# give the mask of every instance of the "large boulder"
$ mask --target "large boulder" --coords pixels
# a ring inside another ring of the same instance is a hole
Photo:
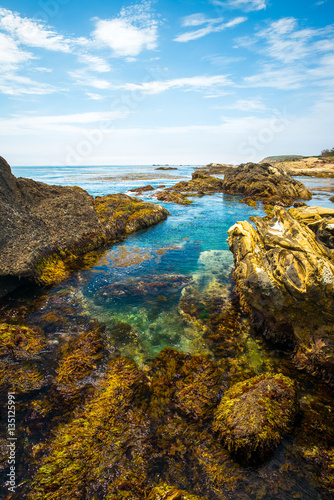
[[[279,204],[285,206],[290,206],[295,200],[302,199],[311,199],[312,195],[302,183],[294,179],[280,168],[267,163],[259,164],[248,163],[239,165],[237,168],[226,169],[223,184],[223,192],[230,194],[243,194],[246,199],[256,200],[260,200],[267,204]]]
[[[147,227],[167,218],[168,212],[160,206],[142,202],[141,200],[123,195],[116,195],[94,198],[82,189],[50,185],[28,179],[15,177],[6,161],[0,157],[0,224],[1,228],[0,239],[0,280],[3,282],[9,278],[31,278],[39,282],[47,284],[61,281],[67,274],[67,264],[74,261],[76,257],[105,244],[118,240],[128,233]]]
[[[242,305],[251,312],[258,327],[269,337],[278,342],[293,342],[296,347],[296,359],[300,365],[313,372],[319,369],[334,373],[334,292],[333,233],[334,210],[324,209],[316,207],[305,207],[287,210],[276,206],[271,215],[264,218],[252,217],[256,230],[248,221],[238,222],[229,230],[229,246],[234,255],[236,282]]]
[[[264,458],[267,453],[273,451],[281,441],[284,434],[291,430],[298,407],[295,387],[293,381],[281,374],[269,375],[264,374],[236,384],[225,393],[215,413],[213,427],[230,452],[240,457],[248,460],[254,458],[259,459]]]

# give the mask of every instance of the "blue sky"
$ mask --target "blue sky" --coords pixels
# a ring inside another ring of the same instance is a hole
[[[0,0],[0,153],[13,165],[107,165],[167,163],[176,164],[237,163],[260,160],[267,155],[288,154],[318,155],[322,149],[334,147],[333,123],[334,119],[334,32],[332,0],[208,0],[176,1],[166,0],[125,2],[105,0]]]

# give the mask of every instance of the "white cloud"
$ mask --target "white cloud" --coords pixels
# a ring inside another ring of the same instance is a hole
[[[103,73],[111,71],[111,68],[107,61],[106,61],[101,57],[89,54],[81,54],[78,58],[79,62],[80,62],[87,65],[90,71],[94,71],[96,72]]]
[[[282,90],[292,90],[301,88],[305,82],[305,75],[301,74],[299,71],[292,68],[282,68],[278,70],[268,69],[258,74],[250,76],[244,78],[244,82],[247,87],[265,87],[274,88]]]
[[[183,17],[183,18],[181,23],[183,27],[193,27],[198,26],[209,23],[221,23],[223,20],[223,18],[208,18],[202,13],[198,13],[190,15]]]
[[[104,97],[99,94],[89,93],[91,92],[86,92],[86,94],[89,99],[99,101],[104,99]]]
[[[71,40],[65,38],[61,35],[59,35],[53,30],[41,23],[28,18],[22,18],[19,14],[3,8],[0,8],[0,28],[9,33],[20,43],[28,46],[42,48],[49,50],[61,52],[71,52]]]
[[[74,114],[64,115],[38,116],[30,116],[16,117],[5,119],[0,122],[0,134],[3,135],[29,135],[42,134],[49,131],[64,133],[79,133],[87,127],[92,125],[98,128],[100,124],[107,122],[112,122],[126,117],[129,113],[125,111],[107,111],[105,112],[90,112]]]
[[[198,24],[183,24],[183,26],[193,26],[197,25],[207,24],[207,26],[197,30],[184,33],[177,36],[173,41],[180,42],[188,42],[192,40],[198,39],[212,33],[224,31],[225,29],[235,27],[248,19],[245,17],[238,17],[226,23],[222,23],[221,22],[221,18],[215,20],[203,18],[201,23],[198,17]],[[221,23],[217,26],[216,23]],[[191,21],[195,23],[195,20]]]
[[[248,100],[239,99],[234,103],[223,106],[215,107],[215,109],[230,109],[242,111],[246,112],[251,111],[265,111],[268,109],[260,99]]]
[[[27,77],[22,76],[18,75],[13,71],[9,70],[0,75],[0,93],[16,97],[26,95],[43,95],[55,93],[58,89],[51,85],[34,81]]]
[[[196,91],[210,89],[218,87],[230,85],[232,82],[224,75],[219,75],[215,76],[199,76],[161,81],[155,81],[137,84],[128,83],[115,88],[131,91],[136,91],[138,90],[148,94],[158,94],[171,89],[182,89],[186,91]]]
[[[131,58],[138,56],[144,50],[153,50],[157,48],[158,28],[158,22],[155,18],[151,10],[151,1],[144,1],[142,4],[134,5],[128,8],[123,8],[117,18],[106,20],[96,20],[96,28],[93,35],[97,42],[112,49],[113,56]]]
[[[0,62],[1,66],[5,66],[6,71],[7,70],[15,67],[19,64],[27,61],[33,58],[32,54],[21,49],[15,41],[9,36],[0,32]],[[4,69],[0,67],[0,71]]]
[[[216,0],[212,0],[212,3],[217,6],[223,7],[227,7],[229,8],[242,10],[246,12],[257,11],[261,10],[266,9],[269,0],[228,0],[224,1]]]
[[[105,90],[111,87],[110,83],[106,80],[97,78],[85,70],[79,69],[81,70],[75,70],[68,73],[71,78],[75,81],[75,83],[83,86],[92,87],[101,90]]]

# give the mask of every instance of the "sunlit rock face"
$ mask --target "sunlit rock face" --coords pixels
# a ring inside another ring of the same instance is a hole
[[[288,210],[276,206],[271,215],[264,218],[256,217],[252,218],[256,228],[246,221],[236,223],[229,231],[229,246],[234,255],[235,267],[235,277],[242,304],[252,312],[254,318],[265,335],[279,342],[294,341],[296,346],[296,359],[300,365],[313,372],[318,369],[333,373],[334,365],[334,271],[332,243],[332,222],[334,218],[334,210],[322,209],[315,207],[305,207]]]
[[[223,187],[223,192],[230,194],[243,194],[246,199],[257,200],[261,200],[267,204],[273,204],[277,203],[283,206],[290,206],[295,200],[302,199],[311,199],[312,195],[302,183],[294,179],[280,168],[267,163],[259,164],[249,163],[245,165],[240,165],[236,168],[227,169],[224,176]]]

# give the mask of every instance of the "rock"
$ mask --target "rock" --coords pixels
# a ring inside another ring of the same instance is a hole
[[[152,489],[148,497],[148,500],[207,500],[203,497],[200,497],[196,495],[191,494],[184,491],[180,490],[165,483],[161,483]]]
[[[219,179],[206,174],[202,172],[196,172],[192,174],[192,179],[189,181],[182,181],[171,187],[164,190],[166,192],[170,191],[182,193],[185,192],[192,193],[196,193],[201,192],[205,194],[211,194],[223,192],[223,181]]]
[[[144,192],[152,191],[156,189],[150,185],[148,185],[141,187],[129,190],[130,192],[134,192],[135,194],[139,194],[139,195],[143,193]]]
[[[307,204],[303,202],[294,202],[293,206],[294,208],[298,208],[307,206]]]
[[[253,200],[261,200],[266,204],[277,204],[285,206],[291,205],[295,200],[304,199],[308,200],[312,198],[311,194],[301,182],[297,181],[287,174],[280,168],[267,163],[259,164],[249,163],[245,165],[241,164],[237,168],[233,168],[226,170],[223,183],[223,192],[230,194],[243,194],[245,198]]]
[[[59,282],[67,276],[78,256],[109,243],[117,241],[129,233],[147,227],[167,218],[168,212],[159,205],[144,203],[140,200],[124,195],[112,195],[94,198],[82,189],[49,185],[31,180],[13,176],[9,164],[0,156],[0,223],[1,227],[0,242],[0,279],[4,288],[11,289],[6,284],[10,278],[29,278],[43,284],[50,284]]]
[[[250,311],[257,326],[266,336],[278,342],[293,342],[297,348],[296,359],[299,365],[313,373],[318,370],[333,374],[334,370],[334,268],[333,260],[334,210],[317,207],[304,207],[287,210],[276,206],[271,215],[264,218],[253,217],[257,230],[248,222],[239,222],[229,229],[229,246],[234,255],[237,289],[244,309]]]
[[[334,196],[333,196],[329,198],[330,201],[334,203]]]
[[[184,195],[178,192],[163,190],[165,191],[158,192],[156,196],[158,200],[158,201],[162,201],[166,202],[175,203],[183,205],[188,205],[192,203],[191,201],[187,199]]]
[[[264,374],[236,384],[225,393],[215,413],[213,428],[217,433],[224,444],[232,454],[247,460],[254,459],[263,459],[267,454],[275,449],[281,441],[284,434],[290,431],[298,408],[296,393],[293,381],[281,374]]]
[[[333,157],[320,157],[297,157],[293,158],[285,157],[276,157],[278,158],[275,162],[275,166],[281,167],[284,171],[290,175],[297,176],[323,177],[334,178],[334,164]],[[270,159],[268,163],[272,163],[272,159]]]
[[[161,170],[165,171],[172,170],[177,170],[179,169],[175,167],[163,166],[165,167],[159,167],[154,169],[157,170]]]

